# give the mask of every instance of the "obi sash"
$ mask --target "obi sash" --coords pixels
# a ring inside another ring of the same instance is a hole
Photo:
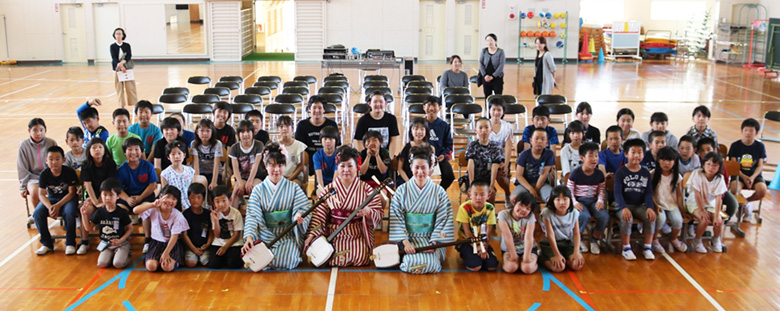
[[[418,233],[429,234],[433,232],[434,226],[434,213],[429,213],[425,214],[421,213],[406,213],[406,228],[409,233]]]
[[[355,211],[353,210],[341,209],[337,208],[330,209],[330,224],[335,225],[340,225]],[[356,216],[356,217],[351,220],[350,223],[356,223],[362,221],[362,218]]]
[[[269,212],[265,212],[263,213],[267,228],[284,228],[292,224],[292,209],[288,210],[285,210]]]

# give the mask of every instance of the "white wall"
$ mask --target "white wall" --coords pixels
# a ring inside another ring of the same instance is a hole
[[[58,0],[0,0],[0,14],[6,17],[8,36],[9,59],[24,61],[58,61],[63,59],[64,55],[60,12],[55,12],[55,4],[72,1]],[[107,49],[107,47],[95,47],[95,32],[110,34],[112,29],[94,29],[93,3],[112,2],[105,0],[81,0],[77,2],[83,3],[86,31],[87,59],[96,59],[96,49]],[[174,0],[116,0],[119,4],[119,15],[120,27],[127,24],[125,19],[132,18],[137,21],[144,21],[145,15],[128,17],[124,16],[125,5],[154,4],[158,5],[182,3],[205,3],[205,0],[192,0],[188,1]],[[165,31],[150,33],[136,33],[128,32],[128,43],[145,38],[157,39],[166,37]],[[170,56],[164,53],[155,52],[151,54],[143,51],[134,49],[134,55],[141,57],[168,58],[182,56]],[[0,55],[5,55],[6,45],[6,40],[0,40]]]
[[[418,55],[419,36],[418,32],[419,24],[419,0],[331,0],[327,5],[326,10],[327,14],[326,21],[327,33],[325,42],[326,46],[337,44],[343,44],[346,48],[356,47],[362,52],[368,49],[385,49],[394,50],[397,57],[413,57]]]
[[[779,2],[775,0],[761,0],[760,3],[767,7],[769,13],[769,17],[772,18],[780,18],[780,2]]]

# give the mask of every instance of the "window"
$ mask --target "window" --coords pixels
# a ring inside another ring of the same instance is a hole
[[[651,20],[661,20],[684,21],[691,20],[692,16],[704,14],[707,10],[706,1],[681,1],[659,0],[652,0],[650,11],[651,15]]]
[[[625,0],[581,0],[580,5],[580,14],[583,19],[584,23],[601,25],[606,24],[611,24],[615,21],[620,21],[624,20],[624,4]]]

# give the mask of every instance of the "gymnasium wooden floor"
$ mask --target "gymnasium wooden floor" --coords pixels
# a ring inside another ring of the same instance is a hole
[[[55,253],[40,258],[33,253],[39,246],[36,229],[25,229],[26,215],[18,190],[15,165],[18,142],[27,137],[26,124],[31,117],[43,117],[48,125],[48,135],[64,145],[66,127],[78,124],[74,110],[89,97],[101,97],[107,105],[100,108],[102,123],[113,133],[109,115],[116,106],[111,68],[103,64],[96,66],[77,65],[0,67],[0,132],[5,133],[0,140],[0,196],[4,201],[0,226],[0,310],[112,309],[143,310],[259,309],[290,310],[500,310],[654,310],[669,309],[712,310],[780,310],[780,244],[778,240],[780,215],[769,197],[763,204],[763,225],[742,223],[746,238],[736,238],[729,232],[724,235],[728,253],[703,255],[694,253],[661,255],[654,261],[625,262],[619,255],[604,253],[597,255],[585,254],[586,264],[581,272],[552,274],[543,270],[533,275],[466,272],[455,251],[449,249],[444,272],[434,275],[409,275],[396,270],[315,268],[307,263],[293,271],[253,273],[245,271],[220,271],[182,269],[170,274],[145,272],[140,264],[142,239],[133,240],[133,267],[123,270],[96,268],[97,251],[93,249],[85,256],[64,256],[62,239],[56,242]],[[559,65],[556,77],[571,103],[590,101],[595,111],[592,123],[604,131],[614,121],[618,107],[631,107],[637,115],[635,126],[642,131],[649,129],[649,116],[656,111],[664,111],[670,116],[670,130],[679,137],[691,124],[691,110],[701,103],[712,108],[711,124],[726,145],[739,138],[739,125],[746,117],[760,118],[764,111],[780,109],[780,83],[758,77],[752,70],[708,63],[673,61],[641,64]],[[214,79],[227,75],[242,75],[250,84],[260,75],[274,74],[290,81],[294,75],[320,75],[318,63],[268,62],[259,63],[233,63],[139,64],[136,70],[140,98],[155,101],[164,87],[184,85],[188,76],[207,75]],[[506,65],[506,93],[515,95],[530,109],[533,105],[530,87],[533,65]],[[446,67],[443,63],[416,65],[415,71],[433,81]],[[769,142],[767,146],[770,162],[777,163],[780,144]],[[780,126],[770,124],[768,135],[779,136]],[[346,70],[351,82],[357,81],[357,73]],[[50,222],[55,233],[63,233],[57,222]],[[457,200],[457,189],[449,188],[450,197]],[[386,240],[386,233],[376,235],[379,242]],[[493,248],[499,249],[498,241],[492,239]],[[765,179],[771,180],[772,173],[764,173]]]

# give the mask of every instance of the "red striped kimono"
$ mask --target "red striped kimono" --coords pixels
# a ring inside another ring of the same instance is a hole
[[[363,266],[369,264],[371,252],[374,246],[374,228],[381,222],[382,208],[379,197],[375,196],[364,208],[370,210],[369,214],[363,218],[356,216],[331,242],[334,248],[334,253],[328,263],[332,266]],[[372,187],[357,178],[347,187],[342,183],[340,178],[336,178],[332,183],[325,187],[327,191],[334,187],[336,191],[335,196],[340,204],[335,203],[334,197],[330,198],[313,212],[309,227],[308,237],[315,239],[321,236],[328,237],[367,197],[373,191]]]

